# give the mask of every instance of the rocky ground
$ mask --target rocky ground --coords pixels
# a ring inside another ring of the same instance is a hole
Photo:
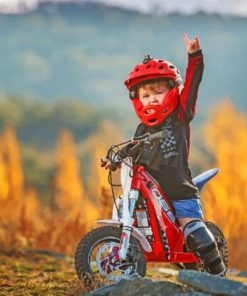
[[[111,285],[97,290],[97,286],[86,287],[79,282],[75,274],[73,258],[67,257],[61,254],[57,254],[46,251],[36,252],[30,250],[23,252],[16,252],[10,255],[4,254],[0,254],[0,295],[23,295],[27,296],[50,295],[73,295],[77,296],[88,295],[120,296],[143,295],[148,296],[175,295],[180,296],[227,295],[242,296],[247,295],[247,277],[246,273],[231,269],[227,275],[227,279],[224,279],[202,273],[191,271],[178,271],[167,266],[152,265],[148,266],[147,275],[145,279],[136,277],[130,281],[123,281],[116,285]]]
[[[165,295],[174,296],[208,296],[212,295],[239,296],[247,296],[247,285],[239,281],[219,277],[196,271],[188,270],[179,271],[175,280],[167,279],[160,280],[154,279],[137,277],[127,280],[123,280],[119,283],[115,285],[110,285],[93,291],[87,294],[89,296],[140,296],[167,296]]]

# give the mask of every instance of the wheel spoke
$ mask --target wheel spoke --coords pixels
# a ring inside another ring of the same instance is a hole
[[[117,264],[112,261],[114,257],[113,250],[115,247],[119,248],[119,243],[113,242],[105,242],[105,244],[101,244],[101,246],[96,246],[98,247],[93,250],[97,250],[96,260],[94,263],[96,264],[97,268],[101,274],[109,280],[114,281],[118,280],[124,277],[129,276],[132,270],[136,270],[136,267],[133,266],[133,263],[129,263],[125,262],[121,264]]]

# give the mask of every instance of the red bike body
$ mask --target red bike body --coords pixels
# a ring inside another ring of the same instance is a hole
[[[187,263],[194,263],[198,262],[198,258],[191,252],[186,252],[183,232],[176,219],[173,207],[171,206],[162,189],[159,185],[145,169],[142,165],[135,165],[133,169],[133,175],[131,185],[131,189],[135,189],[139,191],[144,203],[144,208],[139,210],[147,212],[147,215],[152,234],[146,237],[150,244],[152,249],[152,252],[145,252],[145,256],[147,261],[178,263],[180,262]],[[138,227],[138,223],[136,215],[136,211],[138,211],[138,207],[136,207],[134,218],[135,218],[134,226]]]

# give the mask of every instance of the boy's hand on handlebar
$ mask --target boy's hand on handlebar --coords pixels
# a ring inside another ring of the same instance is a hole
[[[107,160],[104,164],[104,166],[101,162],[101,166],[104,167],[105,167],[106,170],[111,169],[111,167],[112,165],[110,160]]]
[[[121,163],[112,163],[109,159],[105,158],[101,159],[101,167],[105,167],[106,170],[116,171],[118,167],[119,168],[121,167]]]

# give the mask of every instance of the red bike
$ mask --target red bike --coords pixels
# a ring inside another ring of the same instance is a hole
[[[129,150],[129,156],[138,146],[138,150],[144,143],[148,143],[165,137],[165,131],[152,134],[146,134],[140,137],[134,138],[129,141],[113,146],[108,150],[107,159],[111,159],[112,163],[121,163],[121,180],[123,191],[122,197],[115,199],[113,189],[114,204],[112,218],[111,220],[101,220],[96,222],[105,225],[95,229],[88,233],[79,243],[75,256],[75,264],[77,275],[81,280],[85,280],[85,274],[102,277],[106,280],[111,281],[118,281],[123,278],[127,278],[136,274],[146,276],[146,262],[164,262],[176,264],[182,268],[187,268],[200,270],[204,270],[203,264],[200,258],[190,251],[186,245],[182,228],[179,225],[174,213],[174,210],[158,183],[145,169],[142,165],[132,163],[132,157],[121,159],[118,152],[120,146],[132,144]],[[216,225],[210,222],[205,222],[207,226],[214,236],[222,259],[227,267],[228,254],[226,241],[222,232]],[[194,184],[201,190],[204,184],[218,173],[219,169],[211,169],[201,174],[193,179]],[[111,181],[110,184],[114,186]]]

